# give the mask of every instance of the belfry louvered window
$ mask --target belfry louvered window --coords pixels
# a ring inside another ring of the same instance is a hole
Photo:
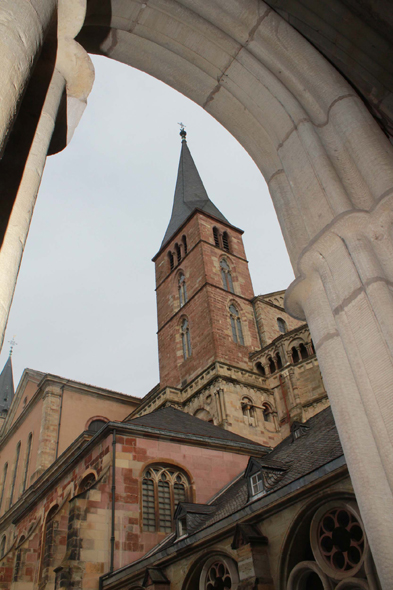
[[[233,283],[230,268],[227,261],[223,258],[220,262],[220,268],[223,286],[225,290],[234,293]]]
[[[236,309],[235,305],[231,304],[229,308],[232,333],[233,338],[234,342],[239,344],[244,345],[244,340],[241,322],[239,311]]]
[[[179,274],[178,285],[179,297],[180,307],[184,306],[187,301],[187,295],[186,282],[185,277],[183,273]]]
[[[167,466],[150,466],[144,473],[142,481],[142,504],[143,526],[143,531],[157,531],[169,533],[173,530],[173,516],[176,508],[179,502],[183,502],[188,500],[190,496],[188,480],[184,473],[177,469]]]

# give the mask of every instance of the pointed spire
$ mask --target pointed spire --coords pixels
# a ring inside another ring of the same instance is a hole
[[[171,218],[164,237],[161,247],[172,237],[195,209],[200,209],[213,216],[219,220],[229,224],[228,221],[211,201],[208,196],[188,147],[186,139],[186,132],[183,125],[181,124],[180,136],[182,137],[182,142],[177,181],[175,191],[174,200]]]
[[[14,396],[14,386],[13,375],[12,362],[11,358],[12,350],[11,350],[7,361],[0,375],[0,414],[4,412],[8,412],[9,409]]]

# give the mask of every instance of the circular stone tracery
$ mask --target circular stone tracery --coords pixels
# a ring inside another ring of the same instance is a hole
[[[230,573],[225,563],[221,561],[217,561],[212,564],[209,569],[207,573],[205,587],[206,590],[214,590],[216,589],[221,590],[230,589],[232,586],[232,582]]]
[[[317,540],[319,551],[323,559],[333,571],[341,573],[352,572],[361,563],[365,547],[365,542],[363,530],[359,521],[353,513],[344,507],[331,509],[322,516],[319,522],[317,530]]]

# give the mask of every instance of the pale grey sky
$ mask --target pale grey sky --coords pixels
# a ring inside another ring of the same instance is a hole
[[[244,230],[244,238],[255,294],[264,293],[286,288],[294,278],[277,220],[265,182],[257,167],[239,143],[218,123],[197,105],[164,84],[139,71],[105,58],[93,56],[96,79],[86,110],[70,144],[63,152],[48,159],[22,264],[0,362],[3,367],[8,356],[9,342],[15,333],[18,344],[13,355],[15,386],[26,367],[138,396],[146,394],[159,380],[156,332],[156,310],[153,256],[158,251],[170,217],[180,152],[179,121],[187,125],[188,144],[209,196],[230,222]]]

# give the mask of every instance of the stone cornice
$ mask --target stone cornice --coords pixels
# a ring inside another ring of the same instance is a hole
[[[250,353],[249,358],[254,361],[260,355],[265,353],[271,348],[275,348],[278,344],[288,339],[289,340],[295,336],[299,333],[303,331],[310,333],[308,326],[306,323],[292,330],[280,335],[276,338],[270,343],[261,349],[252,353]]]

